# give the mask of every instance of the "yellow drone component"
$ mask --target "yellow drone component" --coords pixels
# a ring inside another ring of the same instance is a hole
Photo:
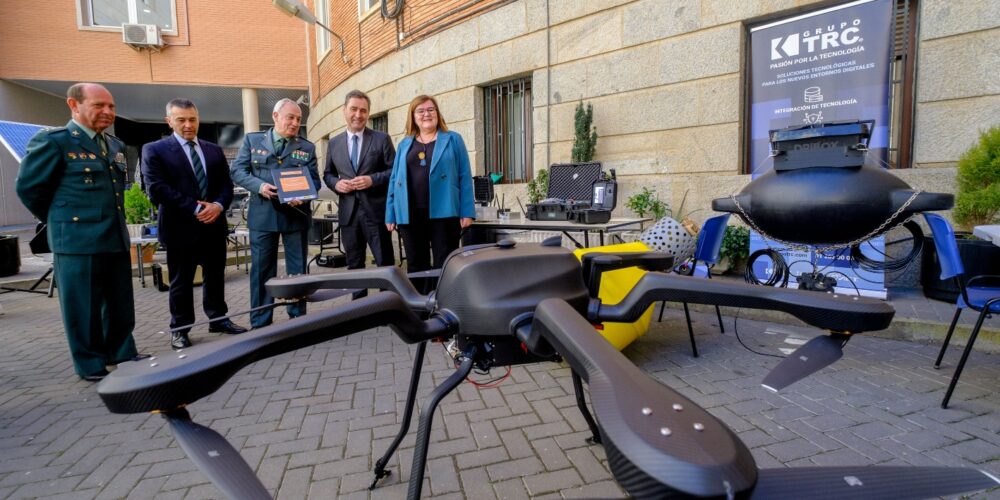
[[[646,272],[635,267],[622,269],[606,272],[602,275],[598,296],[604,304],[618,304],[637,283]],[[637,338],[643,335],[648,331],[655,302],[633,323],[619,323],[607,322],[603,323],[604,328],[600,332],[617,350],[622,350]],[[583,255],[593,252],[609,253],[618,252],[641,252],[650,251],[649,247],[640,242],[634,242],[606,246],[577,249],[574,253],[578,259],[582,259]]]

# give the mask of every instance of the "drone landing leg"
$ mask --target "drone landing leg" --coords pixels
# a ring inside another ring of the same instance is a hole
[[[421,411],[407,496],[407,500],[418,500],[420,496],[425,468],[432,421],[434,413],[441,400],[467,378],[472,368],[476,350],[473,346],[466,352],[458,369],[433,391]]]
[[[590,412],[587,406],[583,395],[581,378],[576,372],[571,370],[575,394],[578,407],[589,427],[593,436],[587,439],[588,443],[601,444],[600,434],[595,421]]]
[[[401,427],[394,439],[384,454],[376,463],[374,471],[375,477],[368,490],[373,490],[381,479],[390,475],[391,471],[386,470],[385,468],[391,457],[408,431],[412,419],[412,415],[415,404],[416,393],[421,373],[422,365],[427,343],[426,341],[418,344],[413,366]]]
[[[690,317],[689,309],[687,303],[683,303],[683,306],[689,334],[690,341],[692,347],[693,357],[698,357],[698,353],[697,349]],[[720,321],[721,324],[721,318]]]

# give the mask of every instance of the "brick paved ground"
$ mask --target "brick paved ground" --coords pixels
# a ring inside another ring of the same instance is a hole
[[[960,351],[954,348],[942,370],[932,369],[936,346],[861,336],[848,343],[843,360],[778,395],[763,390],[758,383],[777,360],[744,350],[733,335],[733,310],[728,310],[726,335],[720,335],[713,315],[694,313],[700,358],[691,358],[681,312],[668,309],[665,320],[624,352],[650,374],[711,410],[746,440],[761,467],[867,464],[972,465],[1000,475],[1000,360],[994,355],[974,352],[948,411],[937,407]],[[368,331],[257,363],[245,369],[212,396],[189,406],[194,419],[225,434],[257,471],[266,486],[280,498],[404,498],[414,439],[408,436],[390,466],[394,475],[369,494],[372,464],[386,448],[399,423],[414,349],[401,343],[386,329]],[[0,296],[0,371],[0,498],[219,498],[219,493],[180,451],[161,418],[151,415],[111,415],[100,402],[93,385],[77,379],[70,366],[56,299],[14,292]],[[444,401],[434,427],[424,495],[439,498],[514,498],[621,497],[623,493],[610,476],[601,447],[585,444],[586,424],[575,408],[569,369],[552,363],[513,368],[511,378],[497,388],[480,390],[466,383]],[[156,332],[167,325],[166,295],[136,283],[137,341],[142,352],[164,352],[169,338]],[[789,337],[808,338],[819,333],[805,328],[740,319],[737,324],[741,339],[752,349],[776,355]],[[424,394],[453,371],[438,345],[429,347],[420,392]],[[248,307],[248,278],[230,267],[227,286],[230,308],[237,311]],[[204,328],[191,334],[195,343],[220,340]],[[998,497],[1000,493],[981,493],[975,498]]]

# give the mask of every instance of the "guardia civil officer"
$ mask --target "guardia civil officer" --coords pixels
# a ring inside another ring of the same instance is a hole
[[[20,199],[33,215],[48,224],[48,241],[54,256],[54,271],[65,330],[76,373],[84,380],[98,381],[108,374],[106,366],[138,358],[132,332],[135,322],[129,242],[123,207],[126,173],[125,144],[105,131],[115,120],[115,104],[111,93],[100,84],[78,83],[67,89],[67,102],[73,119],[64,127],[41,131],[30,140],[16,179],[16,190]]]
[[[233,182],[251,192],[247,218],[250,235],[251,259],[250,283],[252,308],[274,303],[274,299],[266,291],[265,282],[277,274],[277,257],[279,237],[284,245],[286,274],[304,274],[308,250],[308,231],[311,224],[311,211],[308,201],[298,200],[280,203],[272,172],[283,168],[306,167],[317,189],[321,186],[314,144],[298,136],[302,115],[299,105],[290,99],[282,99],[275,104],[273,112],[274,127],[265,132],[247,133],[239,152],[230,169]],[[259,328],[270,324],[273,318],[272,309],[251,312],[251,328]],[[288,306],[288,315],[293,318],[305,314],[305,304],[300,302]]]

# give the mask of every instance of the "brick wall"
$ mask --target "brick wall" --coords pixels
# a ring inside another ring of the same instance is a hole
[[[59,2],[5,2],[0,21],[0,78],[70,81],[96,81],[118,83],[156,83],[269,87],[306,87],[307,59],[303,51],[306,29],[300,20],[288,17],[263,0],[176,0],[178,35],[162,37],[168,45],[161,53],[137,52],[123,43],[121,31],[96,31],[79,29],[74,1],[63,0]]]

